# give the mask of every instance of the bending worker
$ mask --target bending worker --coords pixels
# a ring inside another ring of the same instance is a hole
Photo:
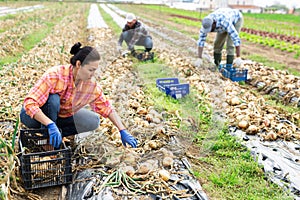
[[[138,21],[135,15],[129,12],[126,16],[126,23],[119,38],[118,43],[118,49],[117,49],[121,54],[122,48],[122,44],[125,39],[125,41],[128,47],[128,50],[132,52],[130,53],[134,55],[136,54],[134,47],[135,45],[138,46],[144,46],[145,50],[145,52],[150,52],[152,49],[153,45],[152,38],[149,34],[142,22]]]
[[[202,60],[202,56],[203,50],[207,35],[210,32],[217,32],[214,43],[213,50],[214,62],[218,68],[222,58],[222,50],[226,40],[226,54],[227,52],[226,64],[232,64],[238,68],[242,63],[240,55],[240,51],[241,40],[239,36],[239,33],[243,24],[243,18],[242,13],[238,10],[227,8],[221,8],[211,13],[202,20],[202,26],[200,30],[199,39],[197,43],[198,47],[198,58],[194,65],[199,68],[203,63]],[[236,52],[236,57],[234,60],[234,49]]]

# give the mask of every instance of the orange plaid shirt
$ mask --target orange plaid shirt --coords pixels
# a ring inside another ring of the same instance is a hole
[[[78,85],[75,87],[73,76],[73,66],[72,65],[68,66],[57,66],[53,67],[46,71],[46,72],[30,91],[26,97],[24,101],[24,108],[27,114],[32,118],[35,114],[41,110],[40,108],[45,104],[50,94],[58,94],[60,97],[60,110],[58,116],[64,118],[69,117],[73,115],[80,109],[85,106],[89,104],[93,111],[97,112],[104,117],[108,117],[108,116],[112,111],[112,106],[108,100],[106,99],[100,86],[96,83],[90,80],[86,81],[80,81]]]

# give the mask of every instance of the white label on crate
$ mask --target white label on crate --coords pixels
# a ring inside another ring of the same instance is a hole
[[[176,99],[181,98],[182,98],[182,94],[175,94],[176,98]]]
[[[38,140],[38,145],[43,145],[47,144],[47,139],[43,139],[45,140]]]

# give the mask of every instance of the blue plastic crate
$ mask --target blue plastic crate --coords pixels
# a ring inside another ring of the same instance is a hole
[[[246,81],[247,79],[247,74],[248,70],[247,69],[243,69],[233,68],[231,64],[222,64],[218,66],[220,67],[219,68],[220,74],[221,72],[223,76],[232,80],[233,81]]]
[[[156,80],[156,85],[160,90],[164,92],[168,95],[176,99],[182,98],[188,94],[189,94],[189,85],[188,83],[182,84],[180,84],[178,78],[161,78]]]
[[[177,99],[181,98],[187,95],[188,93],[189,95],[189,84],[187,83],[183,84],[174,84],[165,86],[167,96],[168,95],[169,95],[174,98]]]
[[[233,65],[231,64],[220,64],[219,66],[219,70],[223,68],[228,69],[234,68],[233,67]]]
[[[179,84],[179,79],[177,78],[158,78],[160,79],[156,79],[156,85],[161,91],[166,92],[165,87],[166,85],[175,84]]]

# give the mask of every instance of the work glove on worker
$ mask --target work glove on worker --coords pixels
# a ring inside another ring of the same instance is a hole
[[[55,148],[59,148],[61,143],[62,143],[62,137],[60,132],[58,128],[54,122],[51,123],[47,125],[47,126],[50,139],[49,143]]]
[[[198,68],[202,66],[203,65],[203,61],[202,58],[199,58],[195,59],[192,63],[192,65],[196,68]]]
[[[125,57],[124,58],[128,56],[130,53],[128,50],[124,50],[121,55],[123,56],[121,57]]]
[[[128,45],[128,49],[129,51],[133,51],[134,50],[134,46],[132,45]]]
[[[118,53],[121,54],[122,54],[122,47],[119,45],[118,44],[117,49]]]
[[[128,49],[131,53],[131,55],[135,57],[137,53],[136,52],[134,48],[134,46],[130,45],[129,44]]]
[[[241,66],[243,63],[242,59],[239,57],[237,57],[233,62],[233,67],[237,67],[237,68]]]
[[[209,54],[205,53],[202,55],[202,60],[205,60],[209,63],[214,63],[214,60]]]
[[[206,68],[211,71],[214,72],[217,70],[217,67],[215,63],[214,62],[213,56],[212,58],[209,54],[205,53],[204,53],[202,57],[202,60],[206,61],[205,68]]]
[[[137,146],[137,140],[125,129],[120,131],[122,143],[126,148],[126,143],[130,145],[134,148],[138,147]]]

